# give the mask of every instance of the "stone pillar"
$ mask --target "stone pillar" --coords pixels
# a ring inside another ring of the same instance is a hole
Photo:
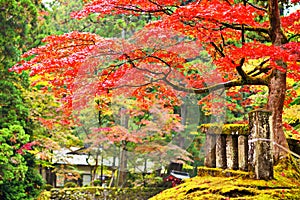
[[[226,140],[226,148],[227,164],[227,168],[230,169],[237,170],[238,168],[238,135],[227,135]]]
[[[216,135],[214,134],[208,134],[207,132],[206,137],[205,150],[205,159],[204,164],[206,167],[210,167],[215,168],[216,166]]]
[[[226,169],[227,167],[226,149],[226,135],[224,134],[218,134],[216,137],[216,166],[217,168],[221,168]]]
[[[240,170],[247,171],[248,169],[248,136],[242,135],[241,134],[238,138],[238,160],[239,164],[238,165]]]
[[[239,152],[238,145],[238,135],[234,135],[232,136],[233,144],[233,168],[231,169],[238,170],[239,166],[238,153]]]
[[[266,110],[256,110],[249,113],[249,126],[250,132],[249,139],[248,144],[249,142],[249,170],[254,173],[256,179],[261,179],[268,180],[273,178],[273,155],[272,148],[273,150],[271,139],[272,138],[271,133],[269,121],[269,117],[271,116],[271,112]]]

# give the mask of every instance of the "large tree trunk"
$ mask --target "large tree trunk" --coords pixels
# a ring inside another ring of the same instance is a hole
[[[274,69],[271,76],[269,84],[269,96],[268,101],[267,108],[272,111],[271,126],[273,134],[274,141],[278,144],[288,149],[287,141],[285,135],[283,131],[282,122],[282,115],[286,89],[286,72],[283,72],[277,69]],[[269,6],[270,28],[270,36],[274,45],[279,46],[287,42],[287,41],[281,29],[280,14],[278,0],[268,0]],[[287,156],[288,152],[285,151],[280,147],[275,144],[274,149],[275,150],[274,155],[275,163],[282,157]],[[286,70],[286,64],[278,59],[277,64]]]
[[[285,73],[278,70],[275,70],[270,81],[269,88],[269,95],[268,102],[267,106],[268,110],[272,111],[272,114],[270,122],[273,135],[273,138],[275,142],[274,149],[274,155],[275,163],[282,157],[283,157],[287,156],[287,152],[281,148],[277,145],[275,144],[278,144],[288,149],[288,146],[287,141],[285,135],[283,131],[282,122],[282,115],[285,96],[286,88],[286,75]]]

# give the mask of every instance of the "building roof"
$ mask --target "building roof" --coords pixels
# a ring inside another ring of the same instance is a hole
[[[79,165],[87,165],[85,166],[91,165],[95,165],[95,158],[92,156],[87,155],[89,154],[76,154],[76,151],[81,148],[72,148],[68,149],[66,148],[62,148],[62,149],[54,151],[54,155],[52,161],[55,164],[60,164]],[[113,157],[107,157],[103,158],[103,165],[108,166],[113,166]],[[101,161],[101,156],[100,154],[98,162],[102,162]],[[119,162],[118,161],[117,157],[116,159],[115,157],[115,163]],[[99,163],[100,166],[101,163]]]

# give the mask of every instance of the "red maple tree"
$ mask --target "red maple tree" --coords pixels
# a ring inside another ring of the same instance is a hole
[[[73,106],[77,107],[89,101],[89,95],[98,95],[105,94],[109,90],[116,90],[129,92],[126,88],[131,87],[131,93],[146,104],[150,102],[145,100],[145,96],[156,94],[142,88],[154,88],[163,101],[172,101],[172,91],[192,92],[197,94],[244,85],[260,85],[267,86],[269,90],[268,102],[266,108],[272,111],[272,126],[275,142],[283,146],[288,147],[286,139],[283,131],[282,116],[286,90],[286,79],[291,78],[299,82],[300,78],[298,61],[300,53],[299,44],[299,10],[285,16],[281,15],[280,11],[284,9],[284,3],[277,0],[260,1],[206,0],[195,1],[169,0],[92,0],[87,2],[83,10],[73,13],[73,17],[80,19],[92,13],[98,13],[100,18],[109,15],[147,15],[151,20],[142,31],[137,32],[130,40],[112,38],[102,38],[94,34],[88,33],[73,32],[57,36],[49,36],[44,39],[45,45],[31,50],[23,55],[24,60],[13,67],[13,71],[31,70],[31,75],[38,74],[52,85],[52,91],[63,100],[66,112]],[[211,56],[214,66],[209,68],[202,63],[188,62],[192,59],[199,57],[199,49],[204,50]],[[277,159],[288,154],[280,149],[275,149]],[[74,95],[80,94],[86,96],[79,101],[74,101]],[[88,78],[92,74],[96,74],[98,78]],[[166,87],[157,87],[156,84],[164,84]],[[295,0],[290,4],[299,2]],[[213,79],[218,81],[209,81]]]

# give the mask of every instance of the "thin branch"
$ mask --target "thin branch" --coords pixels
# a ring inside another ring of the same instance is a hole
[[[125,6],[115,6],[116,9],[124,10],[129,11],[131,11],[139,13],[145,13],[143,14],[148,13],[148,14],[153,13],[164,13],[168,15],[170,15],[174,12],[168,8],[163,8],[162,6],[158,6],[162,9],[154,10],[144,10],[136,6],[131,5],[129,8],[128,5],[123,5]]]
[[[243,78],[241,79],[245,80],[249,77],[247,75],[242,68],[243,64],[244,64],[245,58],[242,58],[240,61],[239,66],[236,67],[238,74]]]
[[[249,35],[247,35],[248,40],[249,39],[258,41],[263,43],[267,41],[271,42],[269,41],[271,41],[270,36],[265,34],[266,33],[258,32],[258,34],[260,37],[260,38]],[[266,35],[263,35],[264,34]]]
[[[163,11],[165,14],[170,15],[174,12],[170,9],[168,8],[163,8],[163,6],[151,0],[147,0],[152,3],[158,7],[160,7]]]
[[[245,26],[243,23],[241,33],[241,40],[243,41],[241,41],[243,45],[245,42]]]
[[[219,54],[223,57],[225,57],[225,55],[221,49],[213,42],[211,42],[211,43],[216,50],[218,53],[219,51]]]
[[[148,69],[136,67],[133,67],[136,69],[140,71],[144,71],[154,75],[164,75],[165,77],[166,74],[162,72],[155,72]]]
[[[257,27],[253,27],[246,25],[244,25],[244,30],[247,31],[252,31],[265,33],[269,34],[269,29],[265,28]],[[218,22],[226,28],[229,28],[237,30],[242,30],[242,25],[238,24],[230,24],[222,22]]]
[[[261,69],[257,72],[254,74],[252,74],[252,77],[255,77],[263,73],[267,74],[271,69],[272,68],[263,68]]]
[[[220,29],[221,35],[220,33],[222,41],[224,48],[226,45],[225,40],[223,35],[221,31]],[[223,49],[221,47],[220,45],[220,47],[223,52]]]
[[[233,5],[228,1],[230,0],[224,0],[231,6]]]
[[[296,34],[288,38],[288,42],[290,42],[293,38],[300,37],[300,34]]]
[[[170,85],[173,89],[180,91],[186,92],[189,93],[193,93],[200,94],[207,93],[218,90],[223,88],[227,88],[235,86],[239,86],[243,85],[241,81],[239,80],[235,80],[210,86],[198,89],[192,88],[187,88],[177,85],[174,84],[165,78],[162,80],[167,83],[166,84]]]
[[[263,68],[263,65],[267,63],[270,59],[266,59],[268,60],[265,60],[258,65],[260,66],[256,66],[254,69],[247,73],[248,76],[250,76],[250,75],[254,77],[259,75],[259,74],[268,72],[270,69],[271,68]],[[259,71],[260,72],[258,72],[255,71]],[[257,72],[256,73],[255,73],[253,72]]]
[[[127,84],[123,84],[109,89],[113,90],[111,89],[116,89],[128,87],[135,88],[143,87],[149,85],[150,85],[155,82],[161,81],[162,80],[161,78],[159,79],[152,80],[148,82],[143,84],[133,85]]]
[[[263,11],[267,13],[268,12],[267,9],[266,9],[262,7],[257,6],[246,0],[245,1],[246,3],[255,8],[259,10]]]
[[[230,81],[213,85],[198,89],[192,88],[187,88],[180,86],[174,84],[168,80],[167,81],[167,77],[166,77],[162,80],[167,83],[166,84],[170,85],[173,89],[189,93],[201,94],[215,91],[221,89],[226,89],[237,86],[250,85],[268,85],[268,83],[267,79],[255,78],[248,78],[247,80],[237,79]]]

